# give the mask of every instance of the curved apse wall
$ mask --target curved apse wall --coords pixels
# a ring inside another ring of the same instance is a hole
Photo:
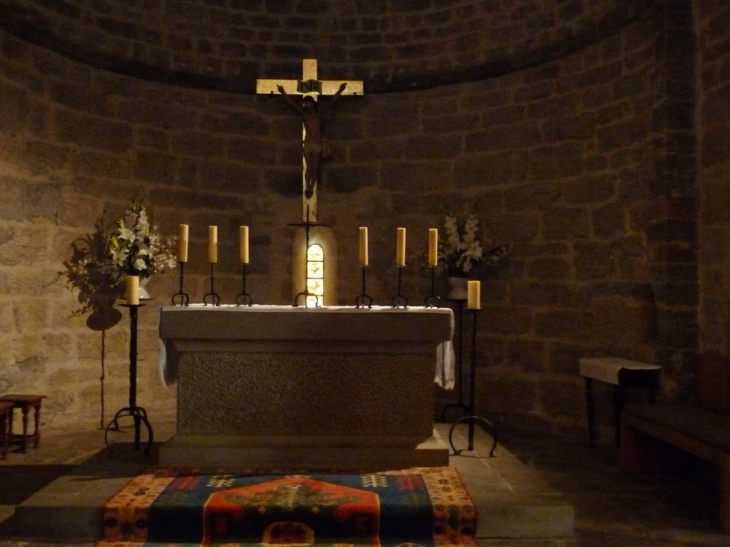
[[[316,56],[321,62],[321,78],[365,79],[367,93],[400,91],[492,77],[551,60],[606,38],[643,14],[654,2],[638,0],[519,0],[511,1],[485,0],[427,1],[405,0],[261,0],[253,2],[166,0],[124,2],[72,0],[7,0],[2,8],[1,27],[17,36],[93,66],[133,76],[200,87],[251,93],[256,77],[275,77],[298,72],[302,57]]]
[[[407,225],[416,255],[421,232],[441,224],[445,206],[462,215],[474,207],[494,240],[515,244],[509,267],[484,280],[485,320],[480,320],[478,404],[485,414],[522,426],[584,428],[584,398],[576,358],[605,353],[658,361],[666,366],[668,395],[681,394],[692,372],[695,341],[692,250],[692,172],[691,15],[676,2],[403,2],[245,2],[250,11],[231,8],[233,1],[177,2],[8,1],[0,10],[0,186],[8,199],[0,212],[0,334],[0,390],[51,391],[46,418],[59,426],[91,421],[98,394],[98,337],[77,318],[67,318],[74,299],[60,284],[48,286],[72,239],[87,231],[106,207],[116,216],[133,196],[143,191],[164,233],[174,234],[177,222],[191,223],[191,257],[202,256],[205,243],[200,227],[217,223],[221,228],[220,290],[226,296],[239,289],[234,232],[241,223],[250,224],[256,237],[250,282],[264,303],[287,303],[291,283],[290,222],[299,219],[301,175],[300,121],[279,101],[252,94],[256,77],[295,77],[305,55],[319,58],[321,77],[365,79],[366,97],[341,101],[329,130],[333,152],[323,176],[322,211],[341,242],[338,262],[342,304],[358,291],[356,247],[348,243],[361,224],[371,226],[372,293],[381,304],[392,296],[394,227]],[[155,309],[144,309],[140,396],[170,412],[170,391],[158,390]],[[108,406],[114,408],[126,391],[125,327],[109,333]],[[206,266],[196,259],[185,271],[192,295],[206,292]],[[409,267],[404,284],[415,303],[426,289],[422,273]],[[152,291],[163,299],[176,290],[174,274],[153,279]]]

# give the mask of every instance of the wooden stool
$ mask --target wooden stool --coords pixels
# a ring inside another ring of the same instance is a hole
[[[12,404],[12,408],[9,414],[9,422],[8,431],[9,443],[20,441],[23,453],[27,452],[28,440],[34,441],[34,447],[38,447],[40,436],[40,412],[42,399],[46,397],[45,395],[31,395],[9,394],[0,396],[0,403],[7,402]],[[13,434],[13,410],[18,407],[22,413],[22,423],[23,427],[22,434]],[[28,434],[28,416],[31,406],[34,410],[34,433]]]
[[[9,425],[12,414],[12,411],[14,407],[13,403],[7,402],[0,402],[0,458],[5,460],[9,444]]]

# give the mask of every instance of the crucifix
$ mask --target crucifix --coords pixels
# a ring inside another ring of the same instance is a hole
[[[317,80],[317,59],[302,59],[302,80],[266,79],[257,79],[257,94],[282,94],[286,102],[302,113],[302,143],[303,155],[302,159],[303,209],[303,219],[305,223],[317,223],[317,183],[319,179],[320,161],[328,155],[327,144],[322,135],[321,118],[325,105],[320,108],[318,101],[320,96],[331,96],[332,98],[327,106],[332,106],[341,95],[363,95],[363,82],[351,80]],[[297,104],[293,97],[301,95],[301,104]]]

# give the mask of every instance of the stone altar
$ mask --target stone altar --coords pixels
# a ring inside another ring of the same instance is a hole
[[[311,308],[284,306],[209,306],[197,305],[162,307],[159,333],[166,349],[168,374],[178,384],[177,434],[159,449],[161,465],[231,466],[261,468],[356,468],[388,469],[415,466],[448,465],[448,448],[433,432],[434,367],[438,345],[451,339],[453,320],[451,309],[374,307],[370,308],[338,307]]]

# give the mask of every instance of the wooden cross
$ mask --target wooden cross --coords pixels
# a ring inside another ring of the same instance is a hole
[[[316,109],[319,96],[363,95],[363,81],[343,80],[317,80],[317,59],[302,59],[302,80],[266,79],[257,79],[257,94],[283,94],[291,105],[291,97],[297,95],[302,97],[302,107],[303,116],[302,139],[303,156],[302,173],[303,197],[303,222],[317,222],[317,198],[316,187],[318,180],[319,164],[312,159],[314,154],[321,158],[323,151],[320,147],[322,136],[313,132],[320,131],[318,113]],[[310,137],[316,137],[317,143],[313,143],[307,140],[307,125],[313,123],[317,125],[310,125]],[[311,113],[307,104],[309,100],[314,101],[315,112]],[[307,156],[313,165],[307,165]],[[314,120],[308,119],[308,116],[316,116]],[[306,171],[309,166],[311,172]]]

